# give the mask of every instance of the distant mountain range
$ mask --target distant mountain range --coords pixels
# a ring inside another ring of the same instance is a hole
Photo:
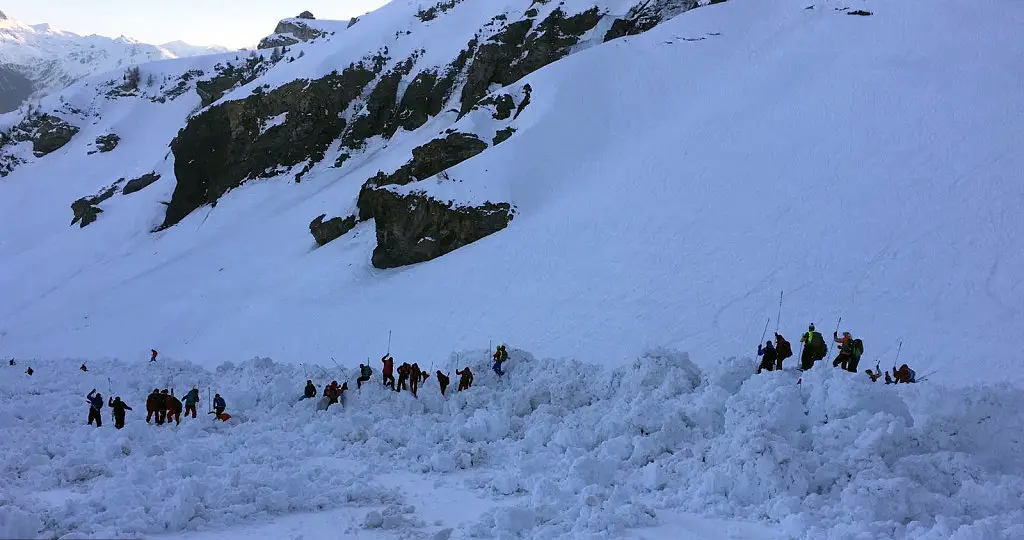
[[[111,38],[95,35],[83,36],[57,28],[47,23],[29,25],[0,13],[0,113],[12,111],[27,100],[60,90],[86,76],[157,60],[220,53],[231,49],[218,46],[194,46],[181,41],[175,41],[159,45],[146,44],[124,36]]]

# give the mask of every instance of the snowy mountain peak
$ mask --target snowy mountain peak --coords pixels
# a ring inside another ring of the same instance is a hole
[[[193,45],[181,40],[170,41],[159,45],[162,49],[166,50],[180,58],[222,53],[233,50],[227,47],[215,45]]]
[[[112,38],[95,35],[82,36],[47,23],[27,25],[16,19],[4,17],[0,22],[0,64],[4,65],[6,79],[18,83],[0,84],[0,112],[6,112],[16,108],[27,99],[42,96],[64,88],[86,76],[153,61],[222,52],[228,49],[221,47],[195,47],[182,42],[171,42],[169,47],[147,44],[125,35]],[[29,84],[23,84],[22,79],[26,79]]]

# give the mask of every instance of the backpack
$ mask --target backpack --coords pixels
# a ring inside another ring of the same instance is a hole
[[[789,342],[781,338],[778,338],[777,341],[776,349],[779,360],[784,360],[792,356],[792,348]]]
[[[858,338],[853,340],[852,345],[852,353],[853,357],[858,358],[862,357],[863,351],[863,345],[862,340]]]

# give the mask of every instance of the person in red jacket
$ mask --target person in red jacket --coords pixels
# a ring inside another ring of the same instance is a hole
[[[413,363],[410,367],[410,379],[409,377],[410,391],[414,397],[417,397],[418,386],[422,376],[422,372],[418,364],[419,363]]]
[[[382,380],[384,386],[395,389],[395,379],[393,374],[394,370],[394,358],[387,354],[381,358],[383,364],[382,375],[383,379]]]
[[[150,361],[153,362],[155,362],[157,358],[158,353],[155,349],[151,349],[151,357]]]

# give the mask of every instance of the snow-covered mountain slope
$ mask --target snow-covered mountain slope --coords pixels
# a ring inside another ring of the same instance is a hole
[[[206,55],[228,52],[232,49],[227,47],[214,45],[210,45],[200,46],[192,45],[180,40],[160,44],[159,47],[172,53],[174,56],[179,58]]]
[[[734,355],[750,357],[768,317],[774,329],[780,290],[786,291],[780,331],[795,343],[810,321],[829,334],[837,322],[865,341],[863,367],[891,366],[902,339],[901,359],[936,381],[1018,380],[1024,373],[1004,337],[1024,323],[1023,248],[1018,221],[1024,93],[1013,74],[1024,45],[1017,37],[1022,7],[1000,1],[814,2],[734,0],[689,11],[638,35],[603,42],[615,28],[646,26],[628,2],[535,4],[463,1],[429,15],[429,2],[393,2],[331,37],[292,45],[277,64],[226,55],[148,64],[159,84],[127,96],[106,97],[119,82],[90,78],[43,105],[80,130],[64,147],[36,159],[24,142],[10,147],[25,161],[0,183],[0,282],[3,349],[13,356],[145,358],[151,347],[205,364],[266,354],[288,363],[317,358],[359,359],[381,353],[392,330],[392,352],[425,361],[500,340],[541,354],[615,364],[629,361],[649,345],[689,351],[700,366]],[[139,193],[84,199],[77,209],[94,224],[70,228],[72,202],[151,171],[161,178]],[[309,234],[311,220],[326,213],[338,238],[316,250]],[[119,134],[117,149],[90,155],[98,135]],[[537,54],[562,48],[575,53],[549,64]],[[185,90],[160,102],[168,88]]]
[[[114,70],[122,70],[130,66],[163,59],[226,52],[224,47],[195,47],[180,41],[168,43],[167,47],[145,44],[124,36],[115,39],[96,35],[83,36],[45,24],[29,25],[4,16],[0,18],[0,65],[21,75],[33,83],[30,93],[8,91],[5,87],[0,87],[0,97],[5,105],[0,111],[5,112],[12,111],[30,96],[39,97],[62,89],[87,76]]]
[[[1015,539],[1024,534],[1020,494],[1024,486],[1024,392],[1008,385],[936,391],[931,385],[888,386],[832,369],[807,372],[798,386],[791,371],[752,377],[747,362],[725,362],[702,372],[684,355],[660,350],[612,371],[596,364],[533,357],[513,349],[501,382],[489,370],[486,350],[439,359],[433,367],[446,370],[468,365],[477,371],[472,389],[442,398],[434,375],[421,387],[417,398],[381,387],[378,372],[358,391],[354,361],[338,367],[283,365],[264,358],[206,370],[189,363],[89,361],[85,374],[71,360],[32,362],[34,376],[19,374],[30,362],[0,366],[0,537],[145,538],[223,540],[241,537],[331,539],[451,538],[768,540],[836,538]],[[144,400],[153,387],[173,388],[179,396],[195,385],[200,391],[199,417],[168,426],[146,425]],[[87,427],[84,395],[96,387],[105,399],[117,394],[131,407],[125,430],[113,430],[108,408],[102,408],[103,428]],[[332,379],[350,382],[344,403],[317,413],[313,401],[297,401],[308,377],[320,388]],[[231,419],[221,424],[206,413],[213,391],[224,396]]]

